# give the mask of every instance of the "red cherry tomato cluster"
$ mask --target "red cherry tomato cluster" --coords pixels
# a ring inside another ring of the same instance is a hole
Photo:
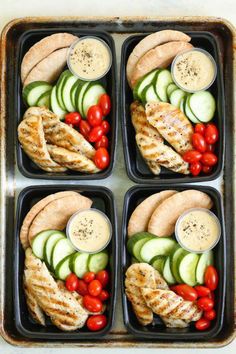
[[[103,170],[109,166],[110,160],[109,151],[108,153],[109,141],[107,135],[110,130],[110,125],[108,121],[103,119],[105,117],[110,113],[111,109],[111,101],[109,95],[103,94],[100,98],[98,104],[90,107],[87,113],[86,120],[82,119],[81,115],[77,112],[69,113],[65,116],[65,123],[77,129],[89,142],[94,144],[96,151],[94,158],[94,162],[98,168]]]
[[[215,148],[215,144],[218,140],[219,134],[217,127],[213,124],[209,124],[205,125],[203,123],[199,123],[195,125],[195,129],[192,138],[192,144],[195,150],[188,151],[183,155],[183,159],[190,164],[190,171],[193,176],[197,176],[202,172],[208,175],[212,171],[212,167],[217,164],[218,159],[214,152]]]
[[[79,279],[76,275],[72,273],[67,276],[65,284],[68,291],[77,291],[83,298],[83,306],[90,312],[95,314],[91,316],[87,319],[87,326],[89,330],[93,331],[97,331],[105,327],[107,323],[107,319],[105,315],[99,315],[95,313],[102,312],[103,302],[107,301],[110,296],[109,292],[105,289],[109,282],[109,274],[107,270],[102,270],[96,274],[93,272],[87,272],[83,277],[83,279]]]

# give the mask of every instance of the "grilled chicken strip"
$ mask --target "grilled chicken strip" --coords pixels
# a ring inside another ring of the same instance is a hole
[[[195,303],[188,301],[183,300],[183,298],[179,296],[172,291],[168,290],[157,289],[147,288],[141,288],[141,292],[146,303],[148,307],[150,307],[154,313],[165,318],[166,317],[174,319],[179,319],[187,321],[197,321],[201,317],[202,313],[199,309]]]
[[[50,274],[45,264],[42,264],[41,268],[37,270],[25,270],[25,277],[28,285],[31,289],[34,294],[36,299],[40,306],[44,311],[51,319],[52,323],[62,330],[66,331],[70,331],[78,329],[83,327],[88,317],[88,315],[75,298],[71,295],[70,297],[64,294],[64,292],[60,290],[57,284]]]
[[[163,102],[157,103],[152,102],[146,104],[145,109],[147,117],[148,122],[158,130],[158,131],[167,142],[174,147],[174,148],[179,154],[183,154],[187,151],[192,149],[192,145],[191,140],[193,132],[193,128],[190,122],[186,117],[181,110],[168,103]]]
[[[81,172],[86,173],[96,173],[100,171],[96,166],[94,162],[85,156],[78,152],[73,152],[63,148],[48,144],[47,147],[49,153],[53,160],[60,164],[60,165],[72,170]]]
[[[175,319],[167,317],[161,317],[162,320],[166,326],[166,327],[171,328],[185,328],[189,326],[189,321],[185,321],[180,319]]]
[[[33,115],[36,116],[40,116],[42,119],[43,124],[43,128],[45,129],[49,128],[51,123],[54,122],[58,122],[60,121],[56,114],[55,114],[45,107],[29,107],[26,111],[23,117],[23,119],[25,119]]]
[[[46,140],[48,144],[56,145],[60,147],[64,148],[73,152],[79,152],[84,155],[88,158],[92,159],[95,153],[95,149],[93,147],[79,132],[72,128],[68,125],[62,122],[51,121],[51,123],[44,127],[44,131]]]
[[[177,153],[170,147],[160,142],[142,134],[136,134],[136,141],[139,149],[144,159],[149,162],[157,163],[162,166],[166,168],[175,172],[185,174],[189,174],[188,164],[183,160],[181,156]]]
[[[45,171],[50,172],[63,172],[67,170],[66,168],[59,165],[54,161],[51,158],[46,147],[46,143],[44,135],[42,119],[41,116],[31,116],[23,120],[22,120],[18,127],[18,137],[24,151],[35,164]]]

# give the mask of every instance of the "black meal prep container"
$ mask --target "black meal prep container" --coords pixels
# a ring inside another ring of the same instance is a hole
[[[183,185],[178,187],[171,185],[165,185],[165,187],[157,186],[138,185],[133,187],[127,191],[124,201],[122,228],[121,261],[121,274],[122,294],[123,310],[125,326],[129,332],[140,339],[164,340],[169,341],[206,341],[216,336],[222,328],[223,322],[225,301],[226,267],[226,240],[222,199],[218,191],[212,187],[204,186],[193,186]],[[154,325],[143,326],[138,322],[134,313],[132,307],[125,294],[124,279],[125,281],[125,273],[130,264],[131,257],[127,250],[127,227],[129,219],[136,206],[146,198],[153,194],[168,189],[174,189],[178,191],[183,191],[189,189],[194,189],[202,191],[208,194],[212,199],[214,205],[211,210],[217,215],[221,223],[222,230],[222,234],[219,242],[214,249],[214,262],[219,274],[219,284],[215,293],[216,297],[215,306],[217,316],[216,320],[212,321],[211,327],[205,331],[197,331],[193,323],[187,328],[182,329],[168,328],[164,325],[158,316],[154,314]]]
[[[114,40],[111,35],[104,31],[89,29],[83,30],[79,28],[65,26],[62,28],[56,28],[44,27],[44,29],[34,29],[25,31],[20,37],[17,46],[17,59],[15,66],[15,74],[14,78],[15,82],[15,92],[14,96],[15,106],[15,117],[13,117],[17,123],[17,125],[21,122],[23,115],[27,108],[22,99],[22,85],[20,75],[21,64],[24,54],[28,51],[30,47],[43,38],[54,33],[67,32],[80,37],[90,35],[100,38],[108,44],[112,54],[112,65],[105,77],[100,80],[104,85],[108,94],[111,96],[112,106],[111,112],[108,117],[108,120],[111,126],[111,130],[108,136],[110,144],[109,150],[110,152],[110,164],[108,168],[98,173],[92,174],[85,174],[75,171],[70,170],[60,173],[52,173],[41,170],[37,165],[33,163],[25,153],[21,147],[17,137],[16,136],[17,161],[18,167],[21,173],[26,177],[35,179],[66,180],[99,180],[108,177],[112,172],[114,166],[117,141],[117,112],[118,108],[117,99],[118,93],[117,80],[116,57]]]
[[[45,185],[28,187],[22,190],[18,198],[16,216],[16,226],[13,258],[14,280],[13,278],[14,300],[15,324],[19,333],[28,338],[42,340],[54,340],[71,341],[100,339],[110,331],[114,321],[114,317],[117,293],[117,278],[118,256],[117,224],[114,198],[112,192],[107,188],[99,186],[86,186],[72,185],[68,186],[60,185],[46,186]],[[21,245],[19,237],[20,228],[25,217],[30,208],[37,202],[48,195],[54,193],[65,190],[70,190],[77,191],[93,200],[93,207],[102,211],[107,215],[111,222],[112,226],[112,239],[108,247],[110,259],[109,264],[110,280],[110,298],[107,303],[107,308],[105,312],[107,315],[107,325],[102,330],[95,332],[89,331],[86,326],[81,329],[71,332],[64,332],[52,324],[48,317],[45,328],[38,324],[31,318],[27,308],[23,287],[24,257],[24,251]]]
[[[209,181],[217,178],[222,170],[224,157],[225,123],[224,94],[222,70],[218,44],[213,36],[210,32],[200,31],[189,32],[185,32],[192,38],[191,41],[194,47],[199,47],[209,52],[215,60],[217,65],[217,76],[215,81],[212,86],[208,89],[214,96],[216,100],[216,110],[215,117],[212,122],[218,126],[219,132],[219,140],[217,143],[215,152],[218,157],[218,162],[209,175],[201,174],[195,177],[190,175],[184,175],[173,172],[162,167],[160,175],[156,176],[150,172],[136,145],[135,136],[135,131],[131,121],[130,109],[130,105],[133,101],[133,95],[128,83],[126,76],[126,66],[128,58],[134,47],[149,33],[133,35],[127,38],[123,43],[121,57],[121,70],[120,74],[121,80],[121,111],[122,133],[126,166],[127,173],[130,179],[137,183],[156,183],[160,184],[177,183],[183,183]]]

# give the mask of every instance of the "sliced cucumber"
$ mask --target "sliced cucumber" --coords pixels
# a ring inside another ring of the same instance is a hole
[[[76,106],[75,99],[77,90],[80,86],[81,88],[84,82],[82,80],[78,79],[74,84],[71,89],[71,100],[72,104],[76,111]]]
[[[154,80],[154,79],[156,75],[159,71],[160,70],[156,69],[147,74],[142,78],[139,80],[134,89],[133,92],[134,99],[141,100],[142,98],[143,92],[146,87],[147,86],[155,81]]]
[[[60,120],[63,120],[65,115],[67,112],[62,109],[61,108],[57,100],[56,91],[56,86],[54,86],[51,92],[50,103],[51,108],[53,112],[57,115]]]
[[[66,77],[62,86],[62,98],[63,104],[65,108],[68,112],[75,112],[76,109],[74,105],[73,104],[71,97],[71,90],[74,84],[78,81],[77,77],[76,77],[71,74],[70,76],[69,73]]]
[[[212,94],[208,91],[201,91],[195,93],[191,95],[189,102],[189,105],[193,113],[200,121],[205,123],[210,121],[214,116],[216,105],[215,100]]]
[[[92,83],[89,84],[83,96],[82,105],[82,114],[85,119],[89,108],[90,107],[97,104],[99,100],[100,96],[106,92],[102,85],[101,84],[92,82]]]
[[[69,70],[63,71],[59,78],[56,84],[56,91],[57,101],[61,109],[66,110],[66,108],[63,101],[62,92],[64,84],[67,78],[67,76],[70,76],[71,74]]]
[[[213,255],[213,251],[209,251],[200,255],[196,270],[196,280],[198,284],[203,284],[204,282],[204,277],[205,271],[207,266],[212,265],[213,265],[214,259]]]
[[[54,230],[47,230],[41,232],[35,236],[32,242],[32,250],[35,256],[41,259],[43,259],[44,253],[44,247],[47,240],[52,233],[56,231]]]
[[[35,106],[37,102],[41,96],[43,94],[53,88],[52,87],[49,83],[48,83],[44,81],[36,81],[34,82],[33,82],[24,87],[22,94],[24,101],[30,106]]]
[[[51,260],[50,264],[51,264],[53,269],[55,270],[57,265],[59,264],[59,262],[67,256],[72,254],[76,252],[75,251],[70,241],[66,238],[63,238],[60,240],[54,245],[51,256]]]
[[[173,250],[176,245],[176,241],[171,238],[167,237],[159,237],[161,238],[156,237],[155,239],[152,239],[146,242],[142,247],[140,251],[140,256],[143,262],[145,262],[149,263],[152,259],[155,256],[159,255],[163,255],[168,256]]]
[[[189,253],[178,245],[176,249],[173,252],[170,257],[170,265],[172,273],[178,283],[182,283],[182,280],[179,273],[179,264],[181,259],[182,261],[183,256],[184,256]]]
[[[36,106],[41,107],[51,108],[50,107],[50,101],[51,89],[47,91],[40,96],[36,104]]]
[[[61,239],[66,237],[65,233],[58,231],[54,231],[47,240],[44,246],[44,253],[43,258],[47,265],[51,267],[51,259],[52,251],[56,243]]]
[[[184,106],[185,106],[186,96],[182,98],[180,102],[180,107],[179,107],[182,112],[185,113]]]
[[[180,103],[183,98],[184,98],[186,94],[183,90],[179,89],[175,90],[170,94],[170,103],[174,106],[178,108],[180,107]]]
[[[109,259],[108,253],[105,251],[100,252],[95,254],[92,254],[89,259],[88,265],[89,269],[89,271],[96,273],[101,270],[104,270],[107,266]]]
[[[156,77],[155,86],[155,90],[157,94],[161,101],[166,102],[168,102],[167,89],[170,83],[173,83],[172,77],[170,71],[166,69],[160,71],[159,72]]]
[[[68,256],[61,260],[56,267],[55,272],[55,277],[61,280],[66,280],[67,276],[71,273],[70,264],[71,258],[74,256],[72,255],[68,255]]]
[[[147,232],[142,232],[134,234],[130,239],[129,239],[127,244],[127,248],[130,254],[131,254],[141,262],[142,262],[142,260],[140,256],[140,251],[145,242],[146,242],[152,238],[156,238],[156,236],[151,234]]]
[[[142,95],[141,99],[143,104],[146,104],[148,102],[160,102],[160,100],[155,91],[154,86],[153,84],[148,84],[150,85],[146,86],[142,93]]]
[[[154,268],[155,268],[162,276],[164,267],[167,257],[165,256],[159,255],[157,256],[156,256],[152,259],[150,263],[153,267]]]
[[[163,276],[167,283],[171,285],[176,283],[176,280],[173,275],[171,270],[170,263],[170,257],[167,257],[167,258],[164,265],[163,272]]]
[[[78,112],[82,115],[82,103],[84,94],[86,90],[90,83],[88,82],[84,82],[83,84],[78,86],[75,96],[75,104]]]
[[[171,93],[175,90],[179,89],[178,86],[173,83],[171,83],[167,86],[167,90],[166,88],[168,98],[170,98]]]
[[[182,282],[187,284],[191,286],[195,286],[197,284],[196,275],[196,270],[199,259],[199,255],[194,253],[188,253],[187,255],[183,256],[179,264],[179,273],[180,277],[182,280]]]
[[[76,274],[79,278],[82,278],[85,273],[89,271],[88,263],[90,256],[88,253],[81,253],[77,252],[71,259],[70,266],[71,271]]]
[[[186,99],[184,108],[185,114],[190,121],[194,123],[200,123],[200,122],[197,118],[193,113],[189,105],[189,101],[191,96],[190,94]]]

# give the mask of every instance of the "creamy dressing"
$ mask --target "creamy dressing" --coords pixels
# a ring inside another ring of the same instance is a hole
[[[111,54],[106,44],[102,41],[98,39],[91,37],[87,37],[80,40],[75,44],[72,47],[68,57],[69,63],[68,63],[70,68],[76,75],[85,80],[94,80],[104,76],[109,69],[111,62]]]
[[[109,221],[104,215],[104,214],[94,209],[89,210],[81,211],[74,215],[70,220],[68,224],[68,235],[72,244],[79,250],[83,252],[93,253],[101,250],[108,244],[111,234],[111,230]]]
[[[214,81],[216,70],[216,68],[211,59],[204,52],[197,50],[193,50],[180,54],[176,59],[173,66],[172,73],[177,85],[178,85],[184,90],[195,92],[207,88]]]
[[[219,237],[220,232],[220,228],[217,217],[208,211],[209,210],[193,210],[183,215],[178,223],[177,230],[178,238],[183,247],[191,251],[200,252],[206,251],[212,248],[216,243]]]

